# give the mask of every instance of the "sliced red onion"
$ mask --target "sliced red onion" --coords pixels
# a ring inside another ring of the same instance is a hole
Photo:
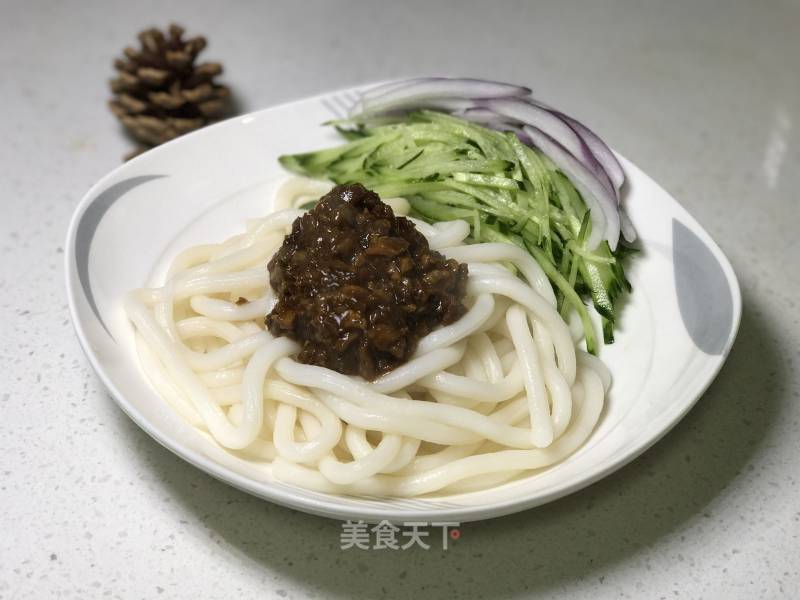
[[[538,100],[532,98],[528,101],[554,114],[570,125],[583,140],[597,160],[602,165],[615,189],[619,191],[625,180],[624,170],[612,151],[598,135],[580,121]],[[617,196],[619,202],[619,194]]]
[[[521,143],[527,146],[533,146],[533,140],[523,130],[521,126],[515,125],[510,125],[506,123],[501,123],[496,126],[489,124],[486,126],[498,131],[504,132],[507,131],[513,132],[517,137]]]
[[[403,107],[404,111],[424,109],[437,109],[452,113],[465,110],[473,106],[474,102],[469,99],[458,97],[440,97],[436,98],[421,99]]]
[[[508,120],[504,120],[501,116],[488,109],[476,107],[474,107],[452,113],[452,116],[464,119],[464,120],[499,131],[511,130],[522,133],[517,123],[512,125]]]
[[[579,121],[558,111],[553,111],[569,124],[583,139],[586,144],[607,173],[609,178],[616,189],[619,190],[625,181],[625,175],[621,165],[612,151],[599,136]]]
[[[414,78],[410,79],[395,80],[378,85],[360,93],[361,98],[368,99],[372,99],[390,91],[395,90],[413,83],[417,83],[426,79],[442,79],[440,78]]]
[[[389,119],[401,119],[410,111],[426,109],[441,111],[446,114],[458,115],[473,105],[473,101],[466,99],[465,98],[442,98],[430,99],[399,108],[384,111],[374,112],[369,111],[361,112],[353,110],[356,114],[348,118],[348,122],[363,124],[380,123]]]
[[[592,224],[592,230],[587,244],[590,249],[595,249],[602,239],[607,240],[612,251],[616,248],[620,233],[620,217],[616,198],[585,165],[569,152],[564,146],[542,131],[529,125],[524,125],[523,130],[530,138],[534,145],[553,161],[556,166],[566,175],[581,194],[589,210]]]
[[[416,83],[431,79],[443,79],[441,78],[421,78],[416,78],[397,80],[391,81],[378,85],[359,93],[359,98],[349,109],[348,113],[351,117],[356,116],[363,112],[364,108],[363,104],[365,100],[372,100],[388,92],[403,88],[413,83]]]
[[[483,105],[490,110],[504,117],[536,128],[555,140],[562,146],[589,171],[593,174],[600,184],[607,188],[608,192],[616,198],[616,190],[613,186],[608,174],[579,134],[561,117],[547,109],[523,99],[512,98],[482,100]]]
[[[530,138],[524,133],[519,124],[513,124],[505,120],[498,114],[488,109],[479,107],[475,107],[453,113],[452,115],[500,132],[509,131],[515,133],[522,143],[526,145],[532,145]]]
[[[624,209],[620,207],[620,222],[622,237],[629,243],[633,243],[637,238],[637,234],[632,222]]]
[[[479,124],[498,122],[502,122],[502,117],[490,109],[482,107],[472,106],[452,114],[455,116]]]
[[[385,92],[373,97],[363,97],[360,104],[364,112],[374,113],[415,106],[424,101],[442,98],[477,98],[512,97],[529,96],[531,92],[530,88],[497,82],[477,79],[461,78],[425,78],[419,80],[415,80],[403,86],[390,88]]]

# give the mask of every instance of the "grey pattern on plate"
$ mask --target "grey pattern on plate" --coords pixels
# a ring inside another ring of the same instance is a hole
[[[726,277],[722,267],[709,248],[694,232],[673,218],[672,225],[673,249],[673,263],[679,309],[686,330],[697,347],[708,355],[721,355],[733,333],[734,323],[733,297]]]
[[[142,184],[155,179],[166,177],[165,175],[143,175],[125,179],[110,186],[103,191],[90,203],[82,216],[78,225],[75,240],[75,249],[76,265],[78,276],[82,290],[94,314],[109,336],[113,338],[98,310],[89,278],[89,254],[94,236],[103,217],[115,202],[132,189]]]

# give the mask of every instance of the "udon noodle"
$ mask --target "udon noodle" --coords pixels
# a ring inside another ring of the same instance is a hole
[[[188,422],[208,435],[234,458],[277,480],[323,492],[380,497],[412,497],[429,494],[449,494],[484,489],[559,462],[583,445],[598,421],[611,378],[601,361],[577,349],[569,328],[558,313],[552,288],[538,264],[524,250],[508,244],[464,244],[470,229],[464,220],[434,224],[414,221],[433,249],[468,265],[467,313],[454,324],[439,328],[421,340],[412,360],[371,382],[293,360],[300,346],[288,338],[274,337],[265,329],[264,318],[275,303],[265,266],[302,210],[297,207],[329,190],[321,183],[291,178],[278,192],[276,212],[247,224],[246,231],[223,242],[191,248],[176,256],[161,287],[136,290],[126,298],[126,309],[133,324],[141,365],[159,394]],[[408,204],[402,199],[388,200],[399,216],[408,213]]]

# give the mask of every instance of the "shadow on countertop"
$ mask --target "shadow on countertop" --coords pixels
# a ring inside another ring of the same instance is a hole
[[[275,506],[238,491],[194,469],[147,438],[132,422],[121,430],[138,439],[120,441],[153,446],[147,460],[165,489],[208,527],[250,559],[316,593],[318,598],[410,598],[418,594],[428,598],[495,598],[553,590],[575,580],[591,578],[602,584],[604,574],[616,563],[670,534],[678,536],[688,521],[714,517],[713,502],[734,479],[753,469],[750,460],[783,410],[780,393],[786,376],[776,355],[775,333],[766,328],[755,303],[746,300],[738,339],[723,370],[699,403],[671,433],[633,463],[586,489],[550,504],[507,517],[462,526],[462,537],[445,552],[432,545],[431,550],[383,551],[340,550],[340,523]]]

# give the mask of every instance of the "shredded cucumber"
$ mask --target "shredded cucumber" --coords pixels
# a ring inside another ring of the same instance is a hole
[[[623,292],[631,290],[621,260],[631,249],[621,244],[613,253],[606,242],[591,250],[586,246],[592,226],[586,204],[570,181],[540,152],[521,143],[514,133],[494,131],[456,117],[432,111],[418,111],[395,118],[388,118],[379,126],[336,127],[348,141],[339,146],[318,151],[279,157],[281,164],[290,171],[312,177],[326,178],[338,183],[359,182],[384,197],[406,196],[415,215],[430,222],[464,219],[471,225],[471,242],[501,241],[515,244],[527,250],[541,266],[556,290],[560,312],[565,317],[574,309],[583,323],[587,351],[597,353],[597,345],[593,327],[583,298],[590,299],[603,321],[603,335],[606,343],[612,343],[618,298]]]

